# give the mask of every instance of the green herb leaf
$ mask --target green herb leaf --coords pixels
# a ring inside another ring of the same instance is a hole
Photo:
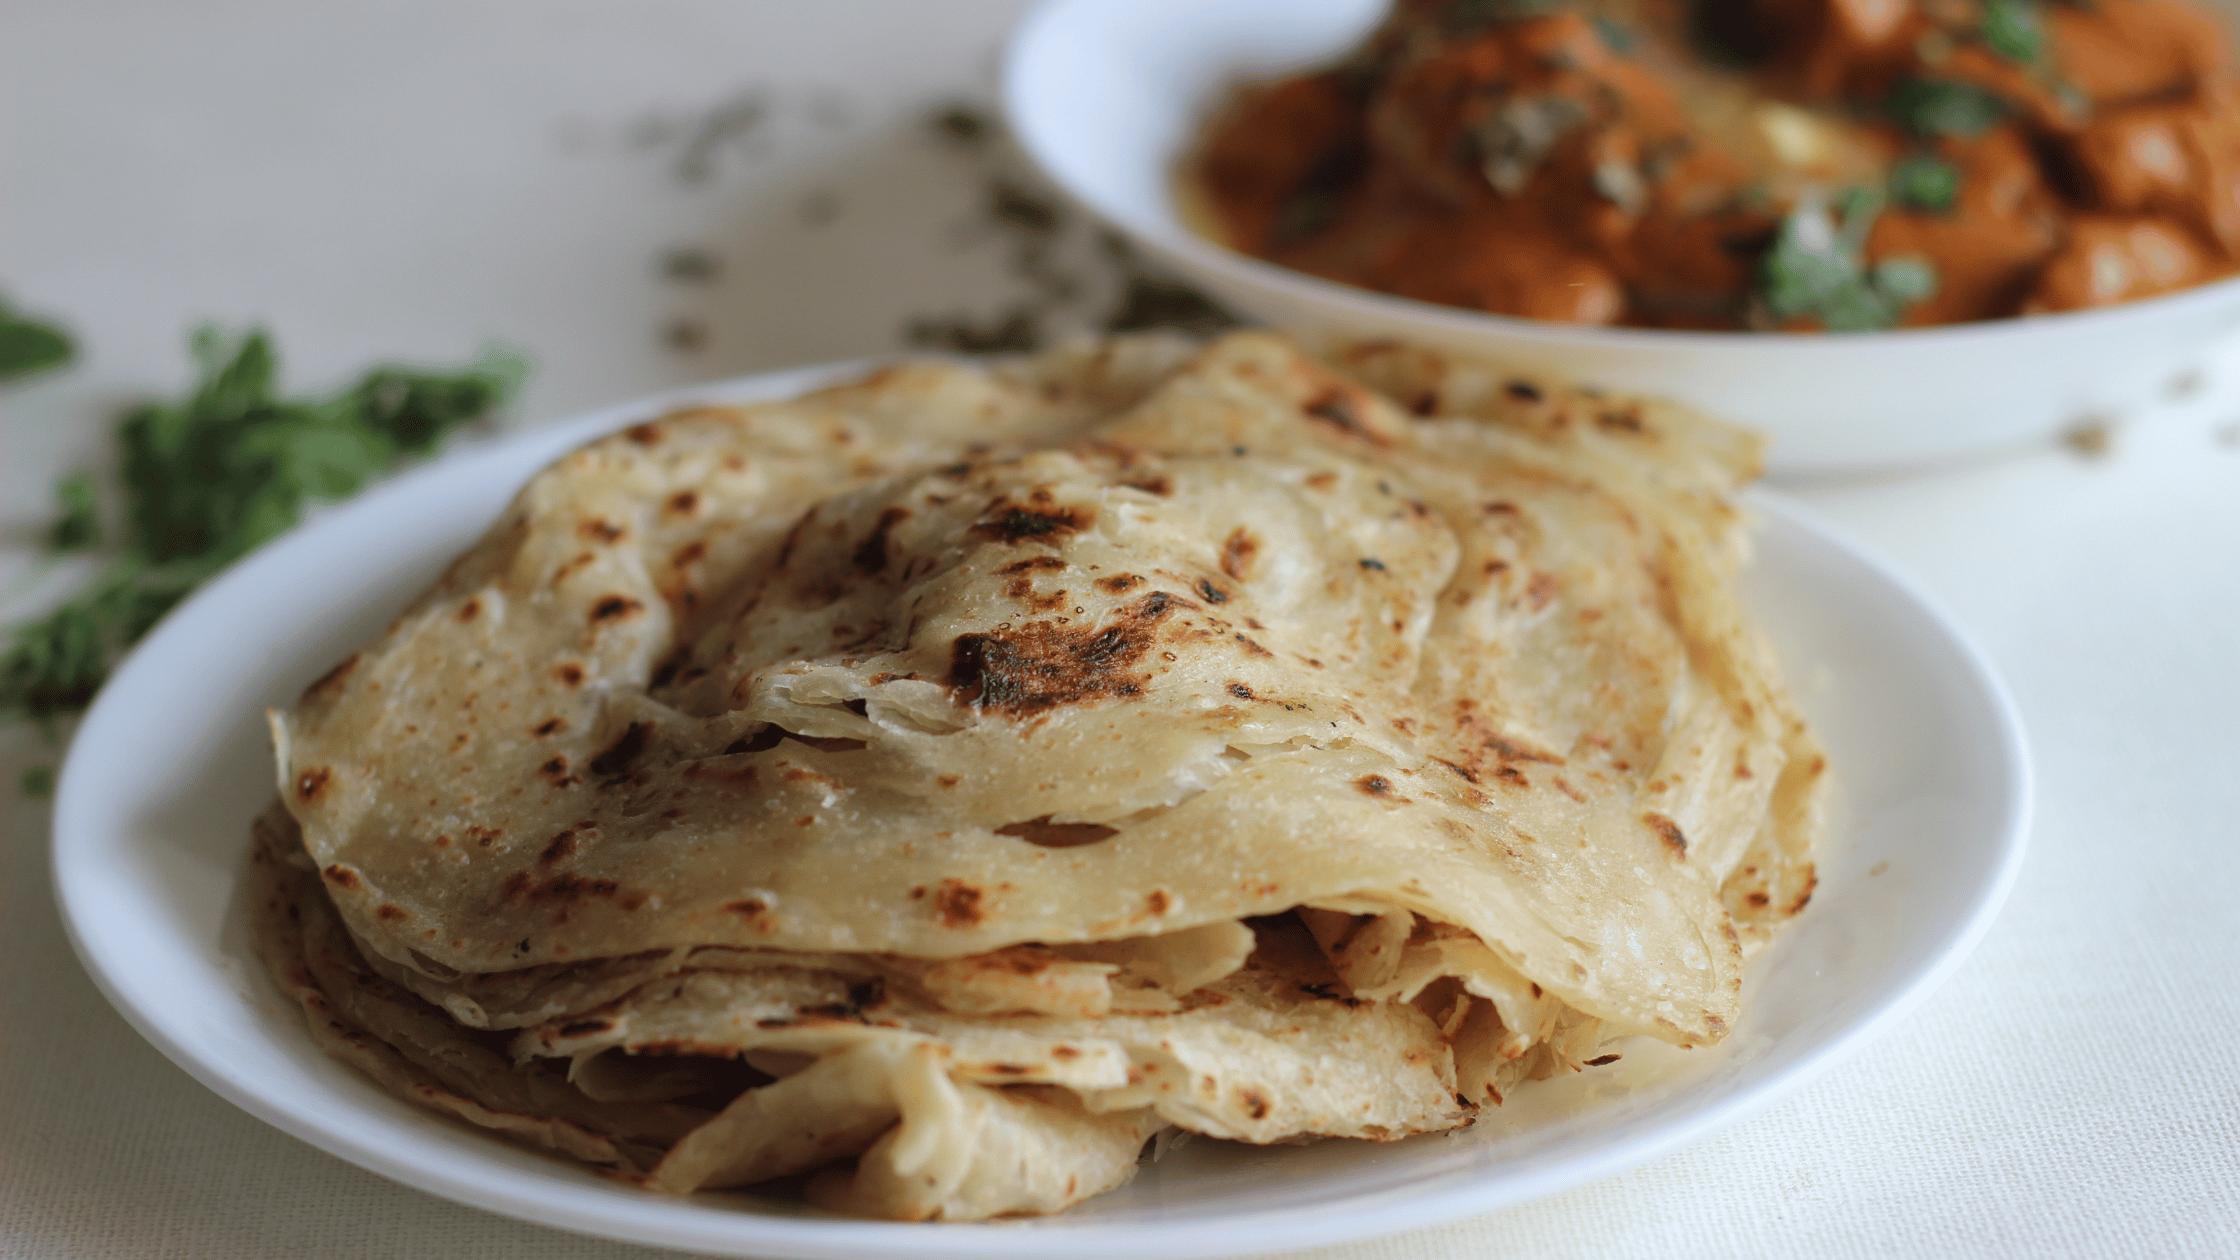
[[[109,647],[104,625],[92,599],[83,599],[60,606],[38,621],[18,628],[7,652],[0,655],[0,712],[18,712],[42,719],[82,709],[107,676],[106,663]]]
[[[454,373],[380,365],[328,398],[283,398],[277,392],[278,360],[269,338],[259,330],[234,340],[206,327],[189,339],[202,376],[186,399],[144,403],[125,416],[118,427],[127,529],[120,552],[82,593],[36,621],[17,627],[0,663],[0,714],[23,714],[45,720],[82,709],[107,677],[110,662],[202,583],[251,550],[295,525],[308,501],[344,499],[407,457],[429,453],[456,429],[496,408],[516,392],[528,365],[518,354],[495,350]],[[52,536],[57,549],[89,545],[96,539],[93,479],[81,473],[58,486],[65,511]]]
[[[1991,92],[1971,84],[1949,80],[1906,78],[1893,85],[1886,103],[1887,111],[1901,124],[1918,135],[1974,137],[2004,119],[2008,109],[2003,100]]]
[[[2036,0],[1984,0],[1979,30],[1985,44],[2007,59],[2026,65],[2035,65],[2043,53],[2046,37]]]
[[[1633,50],[1637,41],[1634,32],[1625,25],[1608,15],[1596,14],[1590,20],[1603,44],[1612,51],[1620,55],[1629,55]]]
[[[43,799],[51,796],[55,785],[55,774],[51,767],[41,765],[28,767],[20,774],[19,787],[23,795],[38,799]]]
[[[990,355],[1031,353],[1041,345],[1040,318],[1031,306],[1020,304],[1008,309],[1002,316],[983,324],[964,318],[923,318],[912,321],[908,328],[908,336],[914,344],[970,355]]]
[[[995,129],[993,122],[978,107],[968,104],[958,103],[943,107],[935,112],[930,119],[931,125],[950,140],[967,145],[976,145],[989,137]]]
[[[91,474],[77,473],[57,483],[56,493],[63,510],[50,533],[49,546],[54,552],[65,553],[83,550],[96,545],[99,540],[99,526]]]
[[[1109,334],[1166,329],[1194,336],[1209,336],[1240,326],[1241,320],[1214,300],[1189,285],[1151,271],[1124,238],[1108,231],[1100,239],[1103,250],[1123,272],[1124,286],[1119,303],[1106,317],[1102,329]]]
[[[1910,208],[1931,211],[1942,211],[1950,208],[1957,199],[1960,177],[1957,167],[1944,159],[1930,155],[1916,154],[1900,159],[1891,169],[1888,181],[1893,201]]]
[[[1774,320],[1813,319],[1830,332],[1878,330],[1894,326],[1908,304],[1933,295],[1937,284],[1934,268],[1927,260],[1912,257],[1887,259],[1869,271],[1862,262],[1864,243],[1881,208],[1880,199],[1859,189],[1845,195],[1834,209],[1818,201],[1801,202],[1784,220],[1773,244],[1759,264],[1759,299]]]
[[[1118,333],[1165,329],[1197,336],[1208,336],[1239,326],[1239,319],[1194,287],[1170,279],[1141,273],[1130,275],[1120,306],[1106,319],[1105,332]]]
[[[1871,286],[1901,306],[1933,297],[1938,287],[1938,277],[1933,263],[1925,257],[1914,255],[1887,257],[1876,264],[1871,273]]]
[[[1062,225],[1062,212],[1052,202],[1009,181],[997,180],[990,185],[990,214],[993,219],[1004,226],[1031,236],[1048,236]]]
[[[74,347],[68,335],[57,326],[14,313],[4,302],[0,302],[0,382],[12,380],[66,364],[74,357]]]

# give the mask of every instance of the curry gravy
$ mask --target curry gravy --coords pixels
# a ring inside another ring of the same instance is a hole
[[[1401,0],[1367,43],[1333,67],[1240,90],[1213,120],[1185,175],[1195,216],[1232,248],[1322,277],[1418,300],[1544,320],[1673,328],[1801,330],[1933,325],[2104,305],[2184,288],[2231,272],[2240,260],[2240,96],[2222,27],[2187,0]]]

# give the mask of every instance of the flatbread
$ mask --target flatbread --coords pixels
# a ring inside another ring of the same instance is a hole
[[[845,1209],[923,1218],[1050,1210],[1111,1185],[1145,1135],[1168,1125],[1261,1143],[1315,1134],[1386,1138],[1454,1125],[1522,1080],[1576,1067],[1610,1035],[1713,1042],[1738,1018],[1743,957],[1808,899],[1823,761],[1732,592],[1745,523],[1730,496],[1754,470],[1754,440],[1674,407],[1570,391],[1390,344],[1300,347],[1252,332],[1205,346],[1124,338],[993,371],[915,364],[791,403],[685,412],[590,445],[537,477],[490,533],[387,631],[273,718],[282,800],[368,983],[510,1048],[525,1070],[560,1060],[597,1090],[617,1059],[669,1054],[747,1063],[769,1078],[637,1174],[667,1190],[749,1181],[856,1154],[857,1171],[817,1192]],[[929,1142],[955,1154],[962,1124],[997,1165],[1067,1168],[1072,1183],[975,1165],[934,1195],[912,1169]],[[824,1099],[854,1124],[802,1147],[793,1097]]]

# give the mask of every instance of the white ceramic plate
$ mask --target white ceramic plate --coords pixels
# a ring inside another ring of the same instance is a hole
[[[1238,81],[1275,77],[1328,61],[1357,44],[1390,0],[1044,0],[1018,27],[1005,64],[1004,103],[1013,129],[1030,155],[1068,193],[1189,279],[1245,313],[1274,324],[1388,336],[1458,350],[1616,389],[1676,397],[1771,435],[1769,465],[1776,475],[1806,477],[1896,471],[2043,439],[2070,425],[2138,413],[2188,378],[2211,349],[2240,329],[2240,279],[2228,279],[2160,298],[2092,311],[1897,332],[1809,336],[1615,329],[1532,321],[1422,303],[1325,281],[1230,251],[1189,231],[1177,211],[1173,176],[1208,113]],[[2240,12],[2240,0],[2212,0],[2229,18]]]
[[[57,893],[79,957],[120,1013],[183,1069],[242,1108],[331,1153],[429,1192],[524,1219],[633,1242],[764,1257],[954,1256],[1203,1257],[1320,1244],[1483,1212],[1604,1176],[1692,1142],[1802,1084],[1894,1021],[1955,968],[1987,927],[2019,866],[2030,794],[2023,737],[1999,682],[1960,633],[1903,580],[1771,495],[1752,499],[1765,523],[1747,593],[1831,751],[1844,797],[1812,907],[1753,969],[1749,1014],[1721,1047],[1684,1054],[1636,1039],[1619,1065],[1528,1088],[1474,1130],[1385,1145],[1343,1142],[1261,1150],[1199,1140],[1150,1167],[1129,1187],[1054,1218],[975,1225],[910,1225],[835,1219],[743,1194],[670,1199],[633,1191],[397,1101],[317,1051],[255,964],[235,891],[251,820],[275,792],[261,710],[282,703],[375,632],[482,531],[531,473],[577,443],[684,403],[783,397],[850,371],[842,364],[687,390],[450,455],[324,515],[258,552],[179,608],[129,657],[82,724],[62,775],[53,825]]]

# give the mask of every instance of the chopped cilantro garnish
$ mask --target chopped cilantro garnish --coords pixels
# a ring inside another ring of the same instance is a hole
[[[0,382],[34,374],[66,363],[74,356],[74,348],[67,334],[56,326],[18,314],[0,300]]]
[[[1902,311],[1902,306],[1934,296],[1938,286],[1937,272],[1929,260],[1919,256],[1905,255],[1886,258],[1877,263],[1871,271],[1870,284],[1883,295],[1899,304],[1901,311],[1893,311],[1893,318]]]
[[[2045,36],[2041,17],[2036,0],[1984,0],[1980,25],[1980,33],[1986,45],[2006,59],[2026,65],[2035,65],[2043,52]]]
[[[1978,135],[2001,120],[2008,110],[2004,102],[1993,93],[1971,84],[1950,80],[1906,78],[1893,85],[1886,104],[1889,112],[1901,125],[1922,136],[1948,135],[1966,137]]]
[[[527,364],[518,355],[494,350],[457,372],[427,372],[392,366],[376,367],[334,396],[286,399],[277,393],[277,360],[266,334],[255,330],[234,343],[207,327],[191,339],[202,380],[185,400],[142,404],[120,426],[126,531],[121,548],[88,587],[44,617],[17,627],[0,661],[0,715],[21,714],[45,720],[82,709],[107,676],[110,661],[202,582],[296,522],[306,502],[344,498],[406,457],[428,453],[449,433],[495,409],[515,391]],[[61,483],[64,512],[50,539],[57,550],[93,543],[96,531],[92,480],[83,474]]]
[[[1839,218],[1824,202],[1801,202],[1786,218],[1759,268],[1759,297],[1775,320],[1811,319],[1830,332],[1877,330],[1894,326],[1907,305],[1935,293],[1936,273],[1928,260],[1912,257],[1887,259],[1870,270],[1863,262],[1864,242],[1881,207],[1878,197],[1857,189],[1842,199]]]
[[[1636,40],[1634,32],[1624,24],[1604,14],[1595,14],[1590,20],[1603,44],[1612,51],[1621,55],[1631,54],[1635,46]]]
[[[1588,109],[1570,97],[1553,93],[1512,96],[1500,109],[1481,118],[1464,133],[1487,182],[1504,196],[1516,197],[1525,189],[1547,155],[1570,131],[1589,120]]]
[[[1888,180],[1893,200],[1904,207],[1933,211],[1948,210],[1957,198],[1960,179],[1958,169],[1950,162],[1932,155],[1918,154],[1903,158],[1893,165]]]

